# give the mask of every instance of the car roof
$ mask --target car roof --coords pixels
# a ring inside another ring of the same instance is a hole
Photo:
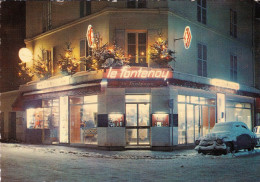
[[[215,123],[218,125],[225,125],[223,126],[228,125],[226,126],[230,125],[228,126],[233,125],[243,125],[247,126],[244,122],[238,121],[225,121],[227,122]]]

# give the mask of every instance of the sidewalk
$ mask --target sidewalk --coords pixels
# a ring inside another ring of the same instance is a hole
[[[116,151],[100,150],[99,148],[95,147],[96,148],[91,147],[73,146],[69,145],[65,146],[57,145],[41,145],[21,144],[0,143],[1,147],[1,148],[8,147],[14,147],[18,149],[31,149],[32,151],[47,152],[47,153],[64,154],[75,155],[81,157],[107,158],[118,159],[170,159],[183,156],[183,157],[193,155],[197,155],[197,153],[191,146],[183,147],[185,146],[176,147],[176,150],[170,151],[157,151],[137,149],[132,148],[131,150]]]

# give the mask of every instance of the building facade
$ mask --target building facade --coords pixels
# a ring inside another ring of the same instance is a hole
[[[254,58],[252,45],[253,39],[253,3],[249,1],[208,1],[204,0],[192,1],[107,1],[103,2],[89,1],[72,2],[26,1],[26,47],[31,50],[35,59],[40,55],[46,57],[52,72],[53,77],[47,80],[41,81],[36,80],[20,87],[20,95],[13,104],[13,109],[22,112],[26,122],[25,131],[25,140],[29,142],[84,144],[111,147],[118,147],[147,146],[151,148],[193,144],[196,138],[208,134],[217,122],[244,121],[251,130],[255,125],[256,108],[255,104],[260,92],[255,87],[255,75]],[[61,76],[58,65],[59,55],[64,53],[64,43],[69,41],[74,49],[73,53],[77,59],[84,60],[91,52],[86,35],[89,24],[92,25],[95,34],[101,36],[101,44],[115,44],[123,49],[130,60],[129,67],[115,68],[109,68],[96,71],[86,71],[84,64],[79,65],[78,72],[70,76]],[[158,38],[167,39],[169,48],[175,51],[176,61],[169,63],[173,69],[161,68],[151,61],[150,55],[151,47]],[[190,45],[184,44],[186,26],[191,30]],[[26,64],[31,67],[36,63],[32,61]],[[42,49],[46,50],[44,55]]]

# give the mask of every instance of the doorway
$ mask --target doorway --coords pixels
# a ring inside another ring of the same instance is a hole
[[[150,104],[148,103],[133,103],[129,104],[126,104],[126,144],[132,146],[134,145],[139,146],[149,146],[150,144],[150,118],[149,120],[150,112],[149,113]]]

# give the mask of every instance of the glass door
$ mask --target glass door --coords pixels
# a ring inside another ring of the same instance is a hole
[[[149,107],[149,103],[140,103],[136,104],[126,104],[126,144],[129,145],[150,145],[150,123],[149,114],[150,116]]]

